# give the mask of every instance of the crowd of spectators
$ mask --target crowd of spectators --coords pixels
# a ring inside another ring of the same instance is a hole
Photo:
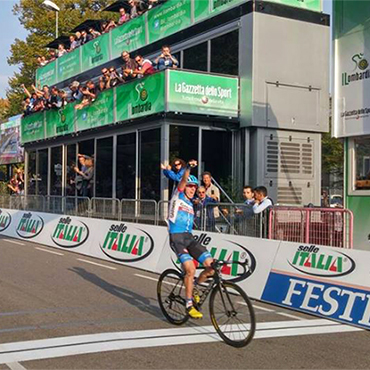
[[[24,171],[20,168],[16,168],[13,176],[7,185],[11,193],[11,195],[23,195],[24,193]]]
[[[104,21],[100,25],[100,31],[96,30],[94,27],[90,27],[84,30],[75,32],[75,34],[69,36],[69,43],[66,45],[62,43],[59,44],[57,50],[49,49],[49,57],[39,56],[37,58],[37,62],[39,66],[44,66],[50,62],[54,61],[56,58],[61,57],[67,53],[70,52],[103,34],[108,33],[115,28],[143,14],[155,6],[166,1],[164,0],[128,0],[129,9],[128,11],[123,7],[119,9],[119,18],[117,22],[113,20]]]
[[[23,102],[23,112],[24,116],[28,115],[32,113],[52,109],[59,109],[65,106],[67,103],[76,102],[75,109],[81,109],[94,102],[99,94],[103,91],[138,78],[142,78],[167,68],[176,68],[180,65],[178,61],[171,53],[170,46],[164,45],[159,56],[152,61],[140,55],[136,55],[133,59],[128,51],[123,51],[121,55],[121,66],[117,68],[113,66],[109,68],[105,67],[101,69],[101,75],[95,80],[90,80],[83,84],[76,80],[71,83],[67,89],[59,89],[55,86],[50,88],[49,86],[38,87],[31,85],[32,90],[27,89],[24,85],[21,85],[26,96]]]

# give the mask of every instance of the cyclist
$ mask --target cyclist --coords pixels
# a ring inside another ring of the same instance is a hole
[[[193,258],[204,265],[205,269],[200,275],[195,284],[200,284],[213,274],[214,272],[211,266],[213,259],[208,250],[203,246],[195,241],[193,237],[192,232],[194,217],[194,213],[192,200],[196,192],[198,185],[198,181],[196,177],[190,174],[190,169],[197,166],[197,161],[191,160],[188,164],[180,182],[171,199],[168,218],[169,222],[170,246],[177,255],[183,267],[185,274],[184,280],[186,297],[186,307],[190,317],[198,319],[202,318],[203,314],[194,307],[193,297],[196,302],[199,301],[199,297],[195,292],[193,296],[194,280],[196,269],[193,262]]]

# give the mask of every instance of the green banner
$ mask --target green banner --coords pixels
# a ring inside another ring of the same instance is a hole
[[[74,109],[75,103],[71,103],[60,109],[53,109],[46,111],[46,138],[50,138],[55,137],[61,135],[73,133],[75,132],[74,123]]]
[[[80,57],[80,52],[81,48],[78,48],[73,51],[64,55],[60,58],[58,58],[58,81],[62,81],[66,80],[71,77],[76,76],[81,72]]]
[[[40,113],[35,113],[27,116],[22,119],[21,128],[21,142],[24,143],[45,139],[44,124],[44,113],[42,112]]]
[[[56,68],[56,61],[54,61],[36,70],[36,87],[42,88],[44,85],[51,86],[55,85],[57,83]]]
[[[109,49],[109,33],[108,33],[90,41],[81,47],[82,51],[82,71],[86,71],[103,64],[110,60]]]
[[[112,30],[112,58],[116,58],[121,56],[123,50],[130,52],[136,50],[144,46],[146,41],[145,34],[145,17],[142,16],[134,19],[123,25]]]
[[[85,130],[113,123],[114,121],[114,117],[113,113],[114,109],[114,97],[113,88],[100,93],[95,101],[86,107],[82,109],[76,111],[76,121],[77,131]]]
[[[116,88],[117,104],[117,121],[122,121],[130,119],[149,115],[164,111],[165,107],[165,97],[164,88],[165,74],[163,73],[157,73],[151,76],[128,83],[120,86]]]
[[[188,27],[191,25],[191,1],[187,0],[168,0],[166,3],[153,9],[148,12],[149,43],[152,43]]]
[[[174,111],[179,112],[201,114],[234,117],[238,117],[238,105],[239,101],[238,90],[238,78],[233,78],[203,74],[169,70],[169,76],[167,88],[169,92],[168,97],[168,111]]]

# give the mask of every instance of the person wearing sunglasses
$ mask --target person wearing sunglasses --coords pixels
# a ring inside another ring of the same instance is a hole
[[[204,223],[205,221],[206,231],[215,231],[215,221],[213,207],[209,204],[217,203],[217,199],[214,195],[209,197],[206,193],[206,190],[204,186],[200,186],[197,191],[197,195],[198,197],[193,200],[195,215],[194,225],[199,229],[203,228]]]
[[[197,242],[193,237],[192,233],[194,218],[194,212],[192,200],[194,197],[199,183],[197,178],[190,174],[192,168],[197,167],[197,161],[191,160],[187,165],[181,180],[178,185],[170,201],[168,221],[169,225],[170,247],[175,252],[182,265],[185,274],[184,281],[185,286],[186,306],[188,313],[191,318],[200,319],[204,315],[194,306],[194,302],[199,302],[200,298],[198,292],[198,288],[194,290],[194,286],[203,283],[207,278],[213,274],[213,270],[211,266],[213,259],[210,253],[205,246]],[[205,269],[195,281],[194,280],[196,270],[193,259],[204,265]]]

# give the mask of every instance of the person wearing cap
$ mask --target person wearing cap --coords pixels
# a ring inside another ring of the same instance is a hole
[[[82,92],[80,90],[80,83],[77,81],[73,81],[69,87],[71,91],[69,99],[69,102],[80,101],[82,100],[83,96]]]
[[[194,304],[198,303],[200,299],[197,285],[203,283],[209,276],[213,275],[213,270],[211,266],[213,259],[206,247],[194,240],[192,233],[194,218],[194,212],[192,200],[194,197],[198,184],[198,179],[194,176],[190,174],[191,168],[196,167],[198,161],[190,160],[187,165],[182,178],[170,201],[168,223],[169,221],[169,232],[171,249],[175,252],[182,265],[185,275],[184,279],[186,302],[186,308],[190,317],[197,319],[204,317]],[[205,269],[200,275],[198,279],[194,282],[195,273],[196,269],[193,260],[193,258],[204,265]],[[194,291],[194,284],[196,288]]]

